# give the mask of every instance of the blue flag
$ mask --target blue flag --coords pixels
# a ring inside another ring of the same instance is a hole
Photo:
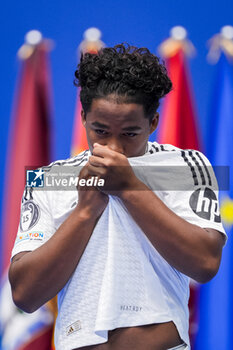
[[[214,279],[205,285],[201,285],[200,296],[200,317],[199,330],[196,343],[196,350],[228,350],[233,349],[232,324],[233,324],[233,236],[233,194],[233,74],[232,67],[223,54],[222,54],[217,66],[217,73],[210,117],[208,128],[207,145],[207,155],[213,166],[223,166],[218,168],[216,174],[219,184],[220,212],[221,210],[222,221],[228,236],[228,240],[223,250],[221,265],[218,273]],[[229,182],[226,190],[223,191],[222,183],[227,182],[226,174],[229,170]],[[223,176],[217,174],[223,172]]]

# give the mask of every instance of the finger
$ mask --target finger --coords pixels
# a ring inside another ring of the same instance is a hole
[[[109,147],[106,145],[102,145],[96,142],[93,144],[93,146],[94,148],[99,146],[102,147]]]
[[[80,179],[81,178],[86,178],[88,175],[88,170],[85,164],[85,167],[82,168],[78,175]]]
[[[94,155],[90,156],[89,160],[89,164],[93,165],[94,166],[106,166],[105,159],[98,156],[92,156]]]
[[[79,173],[79,177],[81,178],[85,178],[89,176],[88,171],[88,167],[90,163],[89,160],[88,160],[86,164],[83,166],[81,166],[81,171]]]
[[[88,167],[88,174],[92,176],[104,177],[102,176],[106,175],[106,168],[98,166],[96,166],[89,164]]]
[[[114,155],[115,157],[116,153],[118,154],[118,153],[112,150],[110,148],[106,146],[99,145],[97,146],[93,149],[93,152],[92,152],[94,156],[97,156],[103,158],[109,157],[114,158]]]

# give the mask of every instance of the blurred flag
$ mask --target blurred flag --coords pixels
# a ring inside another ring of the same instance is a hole
[[[48,52],[50,49],[50,42],[47,40],[42,40],[41,35],[38,31],[32,31],[27,34],[28,42],[22,46],[19,51],[19,55],[22,60],[20,76],[19,76],[14,103],[8,154],[5,178],[5,195],[3,213],[3,224],[1,248],[1,256],[3,256],[3,268],[0,295],[1,314],[0,315],[0,329],[2,337],[2,350],[11,350],[28,349],[27,345],[31,349],[38,349],[37,342],[40,342],[40,350],[45,350],[50,349],[51,339],[48,340],[48,335],[51,335],[53,318],[46,306],[30,315],[23,313],[16,308],[13,303],[7,277],[7,272],[10,261],[11,252],[17,232],[20,215],[20,205],[25,183],[25,167],[28,166],[35,168],[50,163],[50,121],[51,117],[50,102],[50,72],[48,58]],[[41,341],[40,335],[45,336],[43,341]],[[29,342],[33,340],[33,348]]]
[[[158,134],[158,141],[162,143],[168,143],[184,149],[187,148],[200,149],[200,144],[197,123],[197,114],[195,108],[190,74],[188,68],[186,57],[192,52],[193,48],[186,38],[186,32],[184,28],[183,39],[176,39],[177,32],[182,31],[181,27],[174,27],[171,32],[173,36],[160,45],[159,51],[165,59],[165,64],[167,68],[169,76],[173,84],[173,89],[165,98],[162,106],[162,110]]]
[[[208,127],[207,140],[208,157],[214,166],[229,166],[230,182],[228,191],[220,191],[220,207],[222,220],[228,235],[228,240],[223,250],[222,261],[218,274],[212,281],[205,285],[201,286],[200,295],[200,326],[197,338],[197,350],[211,350],[215,349],[228,350],[233,349],[232,327],[233,321],[233,302],[232,298],[233,292],[233,275],[232,271],[233,261],[233,193],[233,115],[233,50],[231,50],[232,65],[227,59],[223,52],[217,64],[217,71],[213,94]],[[219,41],[218,50],[228,52],[220,45],[228,44],[225,37],[222,43],[220,34],[215,36]],[[233,40],[229,38],[229,43],[233,49]]]
[[[80,94],[80,88],[78,88],[76,108],[74,120],[73,136],[71,152],[71,155],[74,156],[85,150],[89,148],[87,142],[85,129],[82,123],[81,114],[81,110],[82,108],[79,96]]]
[[[197,114],[194,104],[194,100],[190,76],[187,63],[187,56],[193,55],[194,49],[192,44],[186,37],[187,33],[183,27],[178,26],[171,29],[171,37],[161,44],[159,48],[159,52],[165,60],[165,64],[167,68],[169,76],[173,84],[173,89],[165,98],[163,102],[157,137],[159,143],[171,144],[183,149],[193,149],[200,150],[200,141],[197,124]],[[193,347],[197,328],[198,318],[199,286],[196,282],[191,281],[190,286],[190,297],[189,301],[190,321],[190,325],[189,329],[191,344]]]
[[[11,296],[10,284],[6,276],[2,281],[0,288],[1,288],[0,303],[1,314],[0,323],[0,331],[2,334],[2,342],[0,348],[2,350],[51,350],[51,342],[53,331],[52,325],[54,320],[53,314],[51,313],[49,308],[45,305],[40,308],[32,314],[25,313],[18,309],[13,303]]]
[[[81,116],[81,110],[82,108],[79,96],[80,94],[80,88],[78,88],[76,109],[75,114],[74,122],[73,135],[71,151],[72,156],[73,156],[89,148],[86,137],[85,129],[82,123]],[[78,55],[88,52],[91,53],[97,53],[103,46],[104,48],[104,43],[100,40],[101,36],[100,30],[96,28],[88,28],[84,33],[84,39],[81,43],[78,50]]]

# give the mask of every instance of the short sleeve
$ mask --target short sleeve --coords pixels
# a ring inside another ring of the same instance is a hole
[[[49,203],[46,191],[33,189],[32,187],[25,187],[22,199],[21,206],[20,220],[17,234],[16,238],[12,252],[11,258],[15,255],[23,251],[30,251],[34,250],[39,247],[43,244],[52,236],[55,231],[52,214],[49,205]]]
[[[187,150],[183,151],[182,155],[184,162],[186,168],[184,172],[186,178],[184,178],[184,184],[185,190],[181,191],[171,191],[167,199],[168,203],[167,204],[175,213],[190,223],[195,224],[203,228],[211,228],[221,232],[224,236],[226,242],[227,236],[221,221],[219,206],[219,193],[217,180],[213,169],[208,159],[200,152]]]

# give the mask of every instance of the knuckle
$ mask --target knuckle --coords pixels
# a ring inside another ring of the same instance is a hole
[[[105,162],[105,166],[108,167],[112,166],[112,159],[106,159]]]

